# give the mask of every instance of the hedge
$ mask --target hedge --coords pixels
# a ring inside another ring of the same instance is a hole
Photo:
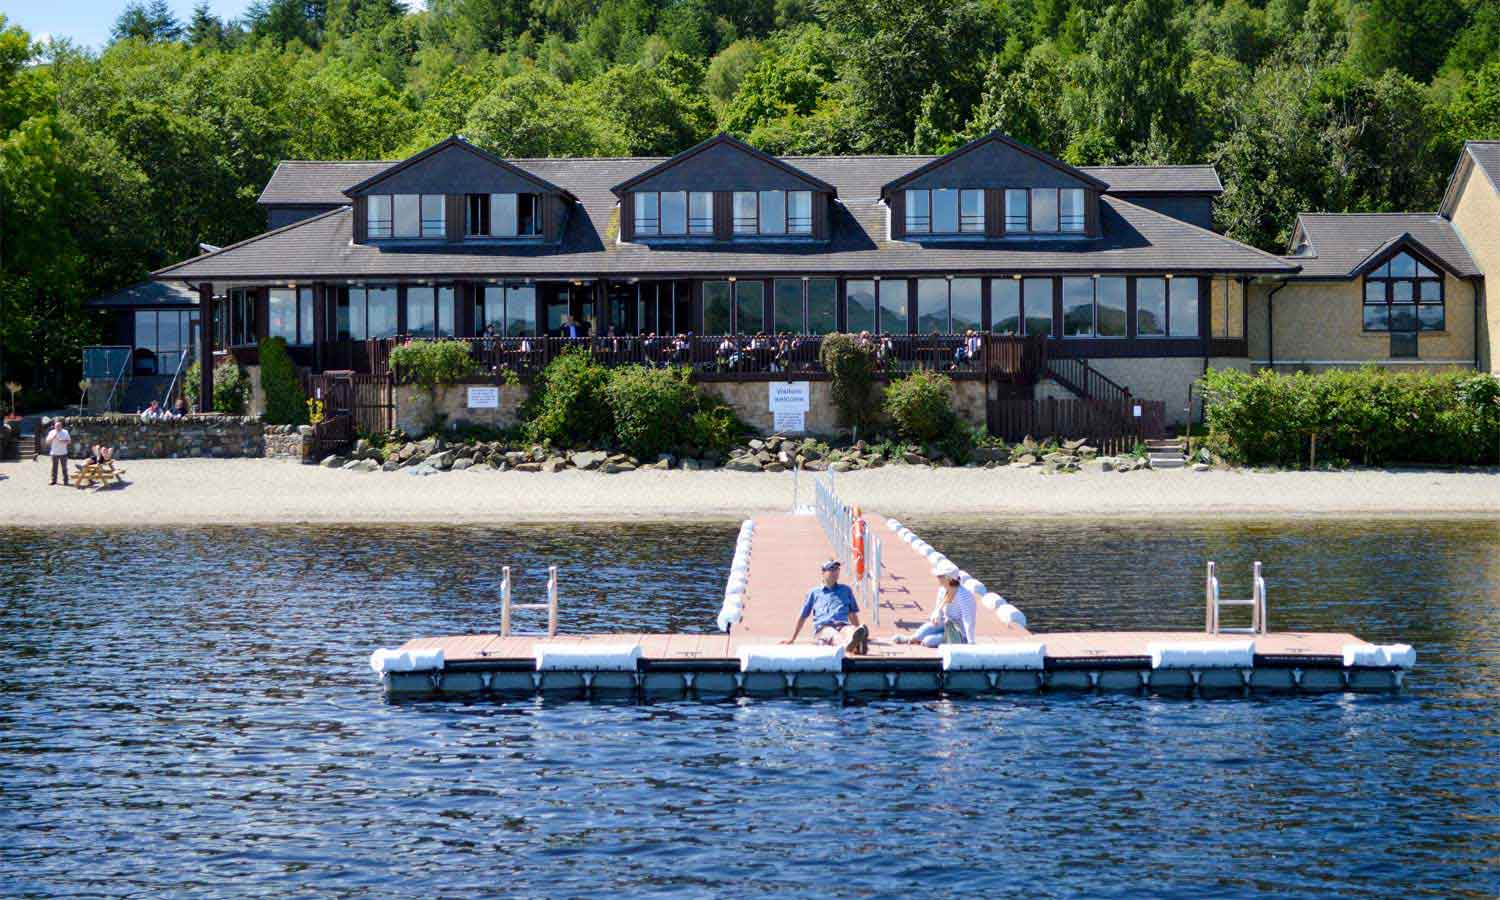
[[[616,440],[625,451],[643,459],[680,448],[687,443],[693,424],[692,418],[698,407],[696,391],[686,367],[660,369],[641,366],[628,366],[612,371],[606,390],[606,397],[613,416]]]
[[[212,390],[212,409],[216,412],[241,416],[245,411],[250,392],[248,379],[238,365],[232,362],[226,362],[215,367]],[[192,409],[197,411],[200,391],[200,364],[195,361],[183,375],[182,389]]]
[[[947,375],[920,369],[895,381],[886,388],[884,406],[901,438],[925,444],[941,441],[954,435],[959,419],[952,404],[953,382]]]
[[[1480,464],[1500,462],[1500,378],[1472,373],[1395,373],[1372,368],[1280,375],[1265,371],[1252,375],[1234,370],[1211,370],[1197,383],[1204,400],[1209,449],[1230,460],[1244,463],[1295,466],[1316,463],[1381,465],[1393,463]]]
[[[305,395],[283,337],[269,337],[259,342],[260,383],[265,401],[265,422],[276,425],[299,425],[307,423],[308,413]]]

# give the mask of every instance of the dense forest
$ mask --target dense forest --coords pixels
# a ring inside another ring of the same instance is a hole
[[[63,398],[93,324],[80,307],[85,299],[143,278],[151,269],[264,229],[254,201],[279,159],[398,158],[456,132],[505,156],[672,154],[724,129],[772,153],[941,153],[994,128],[1076,164],[1210,162],[1228,188],[1218,207],[1219,228],[1260,248],[1282,251],[1297,212],[1434,209],[1464,139],[1500,137],[1500,4],[1493,0],[498,0],[431,0],[417,13],[395,0],[257,0],[242,20],[222,21],[203,6],[182,22],[159,0],[123,9],[108,47],[97,53],[58,39],[42,44],[0,18],[0,367],[27,383],[34,403]]]

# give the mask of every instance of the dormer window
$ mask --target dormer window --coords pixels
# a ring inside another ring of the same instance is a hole
[[[396,194],[392,195],[372,195],[368,196],[367,219],[368,237],[373,238],[440,238],[445,236],[444,196],[440,194]]]
[[[711,192],[660,192],[634,192],[634,207],[633,214],[634,232],[637,237],[676,236],[711,236],[713,232],[713,204]]]
[[[1444,289],[1442,275],[1403,250],[1365,276],[1363,317],[1364,331],[1390,332],[1443,331],[1445,326]]]
[[[1086,228],[1084,189],[1035,188],[1030,190],[1020,189],[1007,189],[1005,193],[1006,233],[1065,234],[1083,233]]]
[[[467,194],[466,235],[476,237],[535,237],[542,233],[542,195],[533,193],[503,193],[499,194]]]
[[[908,234],[951,234],[972,233],[983,234],[985,230],[984,203],[984,191],[977,189],[936,188],[932,189],[910,189],[905,192],[906,230]]]
[[[761,235],[812,235],[812,200],[810,191],[763,190],[757,191],[733,192],[733,234],[746,236]]]

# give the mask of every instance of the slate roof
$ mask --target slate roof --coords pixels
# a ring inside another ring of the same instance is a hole
[[[1466,149],[1494,187],[1500,191],[1500,141],[1466,141]]]
[[[1379,250],[1394,246],[1404,236],[1410,236],[1419,246],[1456,275],[1464,278],[1482,274],[1451,222],[1437,213],[1398,213],[1354,214],[1304,213],[1298,217],[1298,229],[1307,240],[1310,253],[1285,258],[1301,265],[1302,271],[1294,277],[1300,280],[1350,278]]]
[[[1083,171],[1110,185],[1110,193],[1121,194],[1221,194],[1224,188],[1215,168],[1210,165],[1171,165],[1167,166],[1114,166],[1082,167]]]
[[[1023,240],[930,239],[920,242],[889,240],[881,187],[935,158],[928,156],[870,156],[862,157],[787,157],[785,162],[836,187],[838,196],[831,213],[831,240],[736,241],[731,243],[617,244],[618,202],[611,188],[662,162],[659,158],[589,158],[513,160],[514,165],[571,191],[577,198],[561,245],[431,244],[380,247],[352,244],[352,214],[341,190],[365,178],[383,163],[282,163],[260,202],[329,205],[328,212],[158,271],[155,277],[184,279],[367,278],[438,276],[494,277],[693,276],[740,274],[1039,272],[1155,271],[1291,274],[1298,265],[1106,193],[1100,200],[1102,238],[1064,237]],[[1132,184],[1131,171],[1116,168],[1110,186]],[[1163,179],[1155,169],[1145,181]]]
[[[85,305],[91,308],[110,308],[197,305],[199,298],[196,290],[177,283],[150,281],[132,285],[110,294],[88,300]]]
[[[1472,168],[1478,169],[1492,191],[1500,192],[1500,141],[1488,140],[1472,140],[1466,142],[1451,174],[1439,210],[1445,216],[1452,217],[1459,198],[1459,190],[1464,182],[1464,175]]]

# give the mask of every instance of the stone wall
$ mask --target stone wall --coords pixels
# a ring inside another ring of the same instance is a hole
[[[442,415],[446,425],[460,422],[498,428],[509,428],[519,423],[521,407],[530,396],[530,387],[526,385],[503,385],[499,387],[499,403],[497,408],[468,408],[468,387],[494,387],[491,382],[471,384],[458,384],[439,387],[432,393],[421,387],[410,385],[397,385],[394,390],[395,418],[396,426],[409,434],[421,434],[429,431],[434,420],[434,411]]]
[[[773,416],[769,409],[769,382],[699,382],[699,390],[724,401],[734,409],[739,417],[761,435],[773,434]],[[798,434],[832,436],[847,433],[848,429],[839,426],[837,412],[832,402],[830,382],[826,381],[809,381],[810,406],[805,419],[806,430]],[[977,427],[985,427],[988,422],[985,385],[982,381],[965,380],[954,382],[954,409],[962,419]],[[878,389],[883,390],[883,382]]]
[[[273,425],[264,428],[264,454],[266,458],[286,459],[301,462],[314,462],[312,455],[313,446],[312,437],[313,430],[311,426]]]
[[[261,457],[266,451],[265,425],[257,418],[211,414],[195,415],[180,419],[145,422],[136,415],[114,415],[64,418],[72,439],[70,455],[75,458],[87,457],[92,445],[99,444],[114,447],[117,459],[208,457]],[[50,429],[50,421],[43,420],[43,433]]]

